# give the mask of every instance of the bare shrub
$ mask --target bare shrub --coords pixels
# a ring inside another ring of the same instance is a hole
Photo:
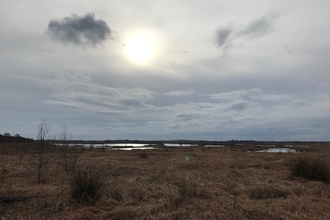
[[[62,158],[62,164],[63,168],[68,175],[73,175],[76,171],[76,166],[79,155],[75,152],[74,153],[75,149],[70,149],[70,151],[68,150],[64,150],[67,152],[61,152],[63,153]]]
[[[63,168],[68,175],[72,175],[75,173],[76,169],[76,164],[78,159],[78,155],[75,148],[71,148],[67,142],[69,141],[69,137],[66,124],[62,128],[61,132],[59,135],[59,140],[62,142],[61,147],[61,164]]]
[[[48,143],[46,141],[49,137],[49,133],[50,129],[47,123],[47,120],[43,119],[42,120],[38,125],[37,130],[37,140],[35,148],[36,150],[36,157],[31,159],[32,164],[37,168],[38,176],[38,182],[39,184],[43,182],[44,182],[43,176],[43,172],[46,166],[50,160],[53,154],[53,147]]]

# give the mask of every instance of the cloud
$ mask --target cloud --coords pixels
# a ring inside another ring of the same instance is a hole
[[[222,49],[225,56],[229,49],[237,47],[241,47],[241,43],[237,44],[237,39],[241,37],[245,37],[245,38],[250,40],[252,39],[259,38],[269,33],[274,30],[274,21],[277,17],[277,15],[275,14],[267,14],[262,17],[253,21],[252,21],[242,29],[240,30],[236,30],[236,28],[229,27],[223,28],[219,28],[216,33],[216,36],[215,43],[217,47]],[[284,47],[286,48],[287,52],[292,52],[288,47]],[[229,37],[230,35],[233,35],[229,38]]]
[[[234,100],[238,99],[244,95],[246,95],[247,94],[249,90],[236,90],[238,91],[228,92],[213,94],[209,95],[210,99],[222,99],[226,100],[231,99],[236,99]]]
[[[59,41],[65,44],[69,44],[83,46],[95,46],[102,43],[111,36],[111,30],[105,21],[101,20],[96,20],[94,13],[87,13],[86,15],[80,16],[73,14],[69,17],[65,17],[60,20],[53,19],[49,22],[47,31],[51,38],[55,40]]]
[[[136,111],[149,109],[153,107],[146,103],[152,99],[155,93],[143,88],[116,88],[103,86],[93,83],[90,78],[82,74],[77,73],[71,70],[59,71],[56,75],[48,78],[41,78],[25,76],[21,76],[20,79],[46,89],[50,90],[52,94],[50,98],[43,102],[47,104],[67,107],[89,112],[108,114],[112,114],[129,115]]]
[[[203,115],[198,113],[180,113],[175,116],[178,121],[186,122],[190,121],[194,119],[198,119],[203,117]]]
[[[70,69],[62,71],[58,71],[57,75],[54,77],[60,81],[80,82],[87,83],[91,81],[91,78],[88,76],[81,74],[75,72]]]
[[[229,36],[232,30],[229,28],[221,28],[217,31],[216,36],[216,43],[218,48],[219,46],[219,48],[225,45],[225,43],[226,43]]]
[[[269,101],[284,100],[292,98],[288,95],[282,94],[270,94],[266,93],[262,90],[257,88],[253,88],[255,89],[239,90],[231,92],[220,93],[208,95],[210,99],[229,100],[243,100],[247,99],[254,100],[262,100]]]
[[[292,101],[291,104],[292,105],[296,107],[300,107],[308,105],[311,105],[311,103],[305,100],[299,99]]]
[[[277,17],[277,15],[273,14],[269,15],[266,15],[258,19],[253,21],[248,24],[246,28],[238,32],[237,36],[246,36],[250,38],[257,38],[261,37],[265,35],[273,30],[273,25],[274,21]]]
[[[76,134],[83,135],[104,135],[99,137],[103,138],[111,133],[111,138],[126,137],[142,139],[186,138],[191,139],[195,138],[220,139],[226,140],[231,139],[248,139],[283,140],[295,138],[305,140],[307,131],[316,137],[324,128],[323,121],[329,121],[329,102],[315,103],[310,107],[297,109],[296,105],[306,103],[307,101],[296,99],[287,100],[287,95],[276,94],[258,89],[239,90],[230,92],[206,95],[204,99],[202,94],[196,94],[196,100],[189,102],[171,103],[165,106],[151,104],[156,93],[143,88],[116,88],[97,84],[90,78],[70,70],[59,72],[50,77],[39,77],[25,76],[21,78],[26,83],[35,85],[49,91],[52,94],[44,97],[39,104],[46,104],[41,108],[55,109],[60,119],[67,112],[74,112],[72,117],[86,124],[86,120],[104,123],[105,128],[100,125],[100,131],[85,132],[78,132],[81,126],[77,127]],[[174,96],[173,100],[178,100]]]
[[[194,94],[194,91],[184,90],[179,90],[175,91],[172,91],[164,93],[164,95],[173,97],[177,97],[186,96]]]
[[[233,104],[229,107],[229,110],[232,110],[241,111],[247,108],[247,107],[249,103],[245,101],[240,101],[242,102],[238,102]]]
[[[283,45],[283,49],[284,47],[285,49],[288,53],[292,53],[293,52],[289,47],[288,45]]]

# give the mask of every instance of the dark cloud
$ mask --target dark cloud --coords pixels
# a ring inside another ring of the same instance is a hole
[[[220,28],[217,32],[216,37],[216,41],[217,47],[222,47],[226,42],[232,30],[229,28]]]
[[[85,46],[95,46],[102,43],[108,38],[109,38],[111,34],[111,30],[105,21],[101,20],[96,20],[94,13],[87,13],[86,15],[80,16],[73,14],[69,17],[65,17],[60,20],[56,20],[54,19],[49,22],[48,27],[48,32],[52,39],[60,41],[66,44],[69,44]]]
[[[238,32],[238,35],[241,36],[247,36],[252,38],[256,38],[261,37],[273,30],[273,23],[277,16],[272,14],[273,15],[264,16],[258,19],[253,21],[244,29]]]

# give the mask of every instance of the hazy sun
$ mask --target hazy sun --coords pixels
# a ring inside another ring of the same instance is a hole
[[[149,59],[152,54],[153,50],[152,45],[150,41],[147,37],[143,36],[136,36],[132,38],[131,38],[125,46],[127,54],[133,61],[138,62],[143,62]]]

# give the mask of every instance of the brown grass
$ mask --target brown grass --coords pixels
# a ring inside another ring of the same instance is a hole
[[[244,151],[249,147],[240,147],[233,150],[229,147],[208,149],[198,148],[175,148],[146,151],[120,151],[89,149],[72,152],[78,154],[77,168],[82,170],[91,166],[102,175],[104,186],[100,200],[90,204],[81,204],[74,201],[71,196],[71,179],[63,168],[62,163],[61,152],[55,152],[44,174],[44,184],[40,185],[36,182],[37,172],[31,165],[31,161],[34,157],[33,146],[21,144],[8,144],[0,149],[0,219],[7,219],[330,219],[330,185],[320,182],[291,175],[292,163],[302,156],[317,158],[323,161],[329,161],[329,146],[311,146],[309,151],[300,153],[249,153]]]
[[[300,177],[310,180],[316,180],[321,181],[325,183],[330,183],[330,171],[329,162],[323,159],[318,158],[308,157],[304,156],[306,157],[299,157],[293,161],[291,169],[291,172],[293,176]]]

